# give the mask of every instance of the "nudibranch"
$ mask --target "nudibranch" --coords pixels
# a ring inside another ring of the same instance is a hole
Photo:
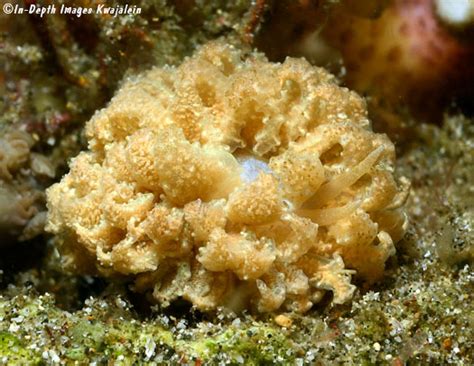
[[[355,93],[337,85],[334,77],[322,68],[313,67],[303,59],[288,58],[284,63],[272,63],[259,53],[246,54],[220,40],[205,45],[178,67],[155,68],[140,76],[127,80],[108,105],[93,116],[85,128],[89,147],[70,162],[70,172],[48,190],[48,231],[55,234],[66,264],[84,273],[96,273],[109,277],[124,277],[133,281],[133,288],[165,306],[180,297],[204,312],[221,306],[236,309],[250,308],[261,312],[284,311],[305,312],[330,292],[336,305],[350,300],[356,287],[351,282],[353,275],[370,284],[381,279],[387,259],[395,253],[395,243],[403,236],[407,223],[403,207],[406,183],[398,184],[394,177],[395,148],[388,137],[371,131],[364,100]]]

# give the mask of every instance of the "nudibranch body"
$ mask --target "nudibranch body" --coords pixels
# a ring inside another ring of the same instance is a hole
[[[373,133],[370,128],[364,100],[354,93],[337,85],[333,76],[301,59],[288,58],[284,63],[270,63],[260,54],[246,54],[219,41],[205,45],[178,67],[156,68],[141,76],[127,81],[105,109],[98,111],[87,125],[88,151],[81,152],[71,163],[70,172],[48,190],[48,230],[56,234],[67,263],[82,272],[97,272],[105,276],[125,275],[134,280],[133,288],[166,305],[178,298],[184,298],[201,310],[211,310],[221,306],[237,309],[250,307],[262,312],[282,310],[305,312],[330,290],[335,304],[350,300],[356,287],[350,282],[353,274],[370,283],[382,278],[386,259],[396,251],[394,246],[406,229],[406,218],[400,203],[404,190],[398,188],[393,176],[395,154],[393,145],[385,135]]]

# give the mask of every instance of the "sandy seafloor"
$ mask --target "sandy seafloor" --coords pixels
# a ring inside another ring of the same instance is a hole
[[[407,204],[410,220],[410,228],[404,239],[397,245],[397,255],[390,260],[384,281],[371,288],[358,290],[351,304],[340,306],[321,304],[304,315],[285,314],[285,318],[226,313],[202,314],[194,311],[186,304],[177,304],[165,310],[147,305],[143,299],[129,291],[126,285],[108,283],[96,278],[75,276],[62,273],[57,252],[51,245],[50,237],[41,235],[13,245],[10,233],[1,239],[9,245],[0,246],[0,364],[16,365],[35,364],[121,365],[142,364],[275,364],[306,365],[361,364],[414,365],[439,364],[474,365],[474,275],[472,267],[474,239],[474,120],[450,109],[439,126],[419,123],[410,129],[408,140],[398,146],[397,176],[407,176],[413,184]],[[91,113],[106,102],[118,83],[110,69],[124,69],[125,62],[113,60],[109,66],[106,81],[99,83],[93,74],[86,74],[87,82],[101,84],[83,92],[74,77],[82,72],[72,68],[65,75],[63,63],[67,61],[79,67],[95,61],[61,53],[51,67],[50,50],[27,32],[7,39],[2,58],[8,70],[2,73],[2,129],[21,129],[32,124],[38,152],[54,161],[56,177],[45,179],[31,175],[36,182],[30,186],[31,178],[6,182],[41,191],[64,172],[64,156],[73,156],[81,145],[81,126]],[[186,20],[196,28],[177,27],[172,12],[159,15],[168,19],[146,42],[159,39],[158,51],[146,63],[174,63],[193,48],[193,44],[230,32],[247,5],[243,2],[216,15],[219,4]],[[59,112],[67,104],[72,127],[50,127],[59,120],[51,117],[51,110],[41,106],[51,102]],[[104,27],[112,31],[110,40],[99,39],[105,53],[118,47],[112,30],[131,28],[118,22]],[[41,95],[34,98],[27,92],[40,87],[66,96],[58,98]],[[49,34],[50,49],[65,49],[76,56],[74,48],[66,46]],[[8,83],[14,82],[27,91],[15,99]],[[40,128],[28,118],[32,115],[46,117],[46,128]],[[88,105],[81,108],[69,105],[83,99]],[[146,24],[136,20],[136,30],[148,29]],[[184,37],[190,32],[196,36],[191,41]],[[51,21],[50,27],[68,27]],[[41,141],[48,141],[49,147],[42,147]],[[21,27],[22,20],[10,26]],[[51,79],[43,79],[49,71]],[[24,73],[31,67],[33,74]],[[208,19],[200,24],[196,19]]]

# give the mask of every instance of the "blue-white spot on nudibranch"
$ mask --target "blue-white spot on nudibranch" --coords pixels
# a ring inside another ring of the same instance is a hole
[[[267,164],[263,161],[253,158],[246,158],[248,159],[242,160],[241,165],[243,169],[240,176],[242,180],[246,185],[254,181],[258,177],[261,172],[266,173],[272,173],[272,171]]]

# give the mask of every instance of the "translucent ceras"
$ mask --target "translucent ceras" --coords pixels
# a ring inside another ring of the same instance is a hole
[[[394,146],[385,135],[375,134],[369,127],[364,100],[354,93],[337,85],[333,76],[301,59],[288,58],[284,63],[270,63],[260,54],[247,54],[221,42],[214,42],[204,46],[178,67],[157,68],[126,82],[106,108],[96,113],[86,127],[90,149],[79,154],[70,164],[70,172],[47,191],[49,212],[47,230],[56,234],[66,263],[77,270],[133,280],[133,290],[147,293],[165,307],[178,298],[184,298],[203,311],[222,306],[234,309],[251,308],[261,312],[284,310],[304,312],[329,292],[337,305],[350,300],[355,289],[350,278],[355,274],[368,283],[381,279],[387,258],[396,252],[394,245],[404,234],[406,221],[402,206],[406,188],[399,189],[393,176]]]

